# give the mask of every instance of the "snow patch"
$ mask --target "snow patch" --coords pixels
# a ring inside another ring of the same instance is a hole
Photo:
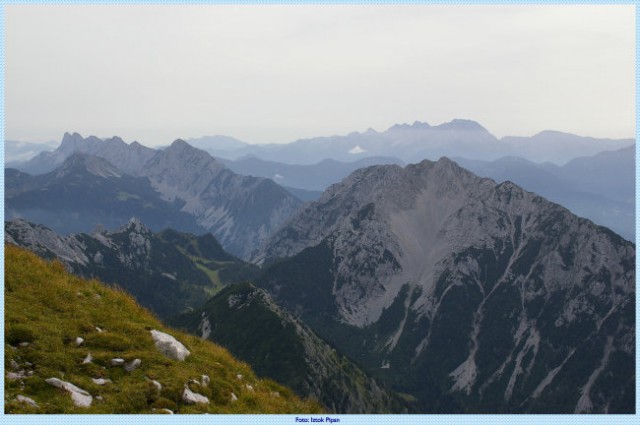
[[[349,154],[360,154],[365,152],[367,151],[358,145],[348,151]]]

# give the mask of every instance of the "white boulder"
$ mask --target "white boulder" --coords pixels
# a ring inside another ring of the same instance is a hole
[[[64,390],[70,393],[72,400],[76,406],[83,407],[89,407],[92,402],[92,396],[86,391],[68,382],[62,381],[56,378],[49,378],[44,381],[53,386]]]
[[[172,359],[182,361],[190,354],[189,350],[172,336],[163,332],[155,330],[151,330],[151,334],[156,347],[166,356]]]
[[[185,403],[190,404],[200,403],[209,404],[209,400],[207,397],[197,393],[192,392],[185,384],[184,392],[183,390],[182,398]]]
[[[36,408],[39,408],[38,404],[32,399],[31,398],[20,395],[17,395],[15,399],[19,402],[28,404],[29,405]]]

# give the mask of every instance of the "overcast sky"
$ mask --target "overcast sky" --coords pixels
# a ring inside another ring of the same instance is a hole
[[[364,131],[370,127],[381,132],[396,123],[423,121],[435,125],[457,118],[475,119],[496,136],[515,135],[530,136],[547,128],[596,137],[635,137],[635,11],[633,5],[458,6],[452,5],[195,5],[5,5],[5,139],[27,141],[59,140],[66,131],[101,137],[120,136],[128,142],[135,140],[149,146],[168,144],[175,139],[223,134],[252,143],[290,142],[300,138]]]

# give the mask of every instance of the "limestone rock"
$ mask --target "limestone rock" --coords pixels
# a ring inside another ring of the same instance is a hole
[[[189,350],[172,336],[163,332],[155,330],[151,330],[151,334],[156,347],[166,356],[172,359],[182,361],[190,354]]]
[[[32,399],[31,398],[20,395],[17,395],[15,399],[17,401],[23,403],[25,403],[33,407],[38,408],[39,408],[38,404]]]
[[[49,378],[44,381],[53,386],[64,390],[70,393],[72,399],[75,405],[79,407],[89,407],[92,402],[92,396],[86,391],[68,382],[62,381],[56,378]]]
[[[182,396],[183,401],[188,404],[193,404],[200,403],[209,404],[209,400],[207,397],[197,393],[192,392],[185,384],[185,387]]]

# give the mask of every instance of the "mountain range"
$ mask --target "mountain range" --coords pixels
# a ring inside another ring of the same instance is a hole
[[[228,152],[240,155],[227,164],[181,140],[157,151],[135,143],[66,134],[60,147],[21,164],[21,170],[6,169],[5,216],[36,221],[14,220],[5,224],[5,240],[62,261],[68,269],[124,288],[166,321],[202,338],[220,343],[263,375],[287,384],[303,397],[313,396],[330,412],[373,413],[635,413],[635,245],[628,240],[635,194],[633,184],[626,181],[635,164],[634,140],[593,139],[546,131],[530,139],[498,139],[474,121],[456,120],[435,127],[424,123],[394,126],[381,134],[375,131],[299,141],[286,146],[246,146],[233,138],[213,138]],[[620,234],[569,211],[566,205],[605,221]],[[230,169],[237,166],[258,169],[269,178],[242,175]],[[93,226],[64,237],[55,226],[86,226]],[[328,185],[321,194],[294,185]],[[314,201],[304,203],[290,193],[295,192]],[[271,179],[293,185],[286,190]],[[314,176],[306,181],[300,174],[307,171]],[[346,176],[331,183],[333,173]],[[456,162],[444,156],[457,152]],[[567,145],[552,149],[559,139]],[[555,164],[546,162],[553,152]]]
[[[561,167],[550,163],[536,163],[517,157],[506,157],[493,161],[483,161],[454,158],[458,164],[480,176],[492,178],[498,182],[512,181],[525,189],[536,193],[554,202],[559,203],[578,215],[610,228],[630,241],[635,241],[635,145],[614,151],[601,152],[595,155],[575,158]]]
[[[301,201],[271,180],[235,174],[205,152],[192,147],[180,139],[164,150],[152,150],[136,143],[127,144],[118,138],[103,140],[93,137],[83,139],[80,135],[67,133],[58,149],[52,152],[43,152],[26,163],[21,169],[35,173],[48,172],[42,175],[29,176],[11,169],[5,169],[7,192],[5,199],[5,214],[8,218],[23,217],[47,225],[60,232],[88,232],[98,223],[112,228],[123,224],[133,215],[140,217],[155,230],[170,227],[190,232],[212,232],[228,251],[244,259],[257,248],[267,236],[297,209]],[[75,221],[63,219],[68,213],[77,216]],[[48,190],[52,185],[60,189],[56,191]]]
[[[534,192],[566,207],[576,214],[610,228],[629,240],[635,241],[635,144],[618,150],[601,152],[591,156],[576,157],[561,167],[550,162],[538,163],[519,157],[503,157],[492,161],[474,160],[461,157],[452,158],[460,165],[480,176],[492,178],[498,182],[512,181],[527,190]],[[271,178],[301,199],[309,201],[318,199],[323,191],[332,184],[338,183],[352,172],[364,166],[390,164],[404,165],[403,161],[389,157],[369,157],[347,163],[326,159],[316,164],[306,165],[291,165],[280,162],[266,161],[252,156],[234,161],[221,159],[227,166],[237,173]]]
[[[449,122],[432,126],[425,122],[416,121],[412,124],[397,124],[382,132],[369,129],[364,132],[353,132],[346,135],[301,139],[287,144],[250,145],[234,139],[233,143],[221,136],[197,139],[200,147],[215,156],[233,160],[244,159],[249,155],[268,161],[308,165],[317,163],[325,159],[350,162],[367,157],[395,157],[406,163],[418,162],[424,159],[436,160],[442,156],[484,160],[490,161],[506,156],[519,156],[534,162],[551,162],[561,165],[576,157],[593,155],[599,152],[619,149],[634,144],[635,139],[612,139],[585,137],[556,131],[546,130],[530,137],[496,137],[480,124],[472,120],[456,119]]]
[[[81,277],[98,279],[108,285],[117,287],[132,295],[140,305],[147,308],[166,323],[224,347],[235,357],[250,364],[258,376],[270,378],[292,389],[299,396],[319,401],[329,413],[398,413],[412,411],[409,403],[368,376],[344,356],[338,353],[305,325],[273,302],[267,293],[247,281],[256,279],[259,271],[256,267],[227,254],[210,234],[198,237],[168,229],[156,234],[151,232],[137,219],[132,219],[127,225],[115,232],[61,236],[43,226],[20,220],[5,223],[5,242],[31,251],[46,259],[57,260],[73,273]]]
[[[28,249],[47,259],[56,259],[62,262],[68,270],[84,278],[96,278],[107,284],[118,286],[134,296],[138,302],[164,320],[186,310],[199,307],[211,296],[226,285],[257,277],[258,269],[225,252],[212,234],[197,236],[166,229],[158,233],[151,232],[139,219],[133,218],[125,225],[115,231],[99,230],[91,234],[78,234],[62,236],[43,226],[23,220],[13,220],[5,224],[5,242]]]

